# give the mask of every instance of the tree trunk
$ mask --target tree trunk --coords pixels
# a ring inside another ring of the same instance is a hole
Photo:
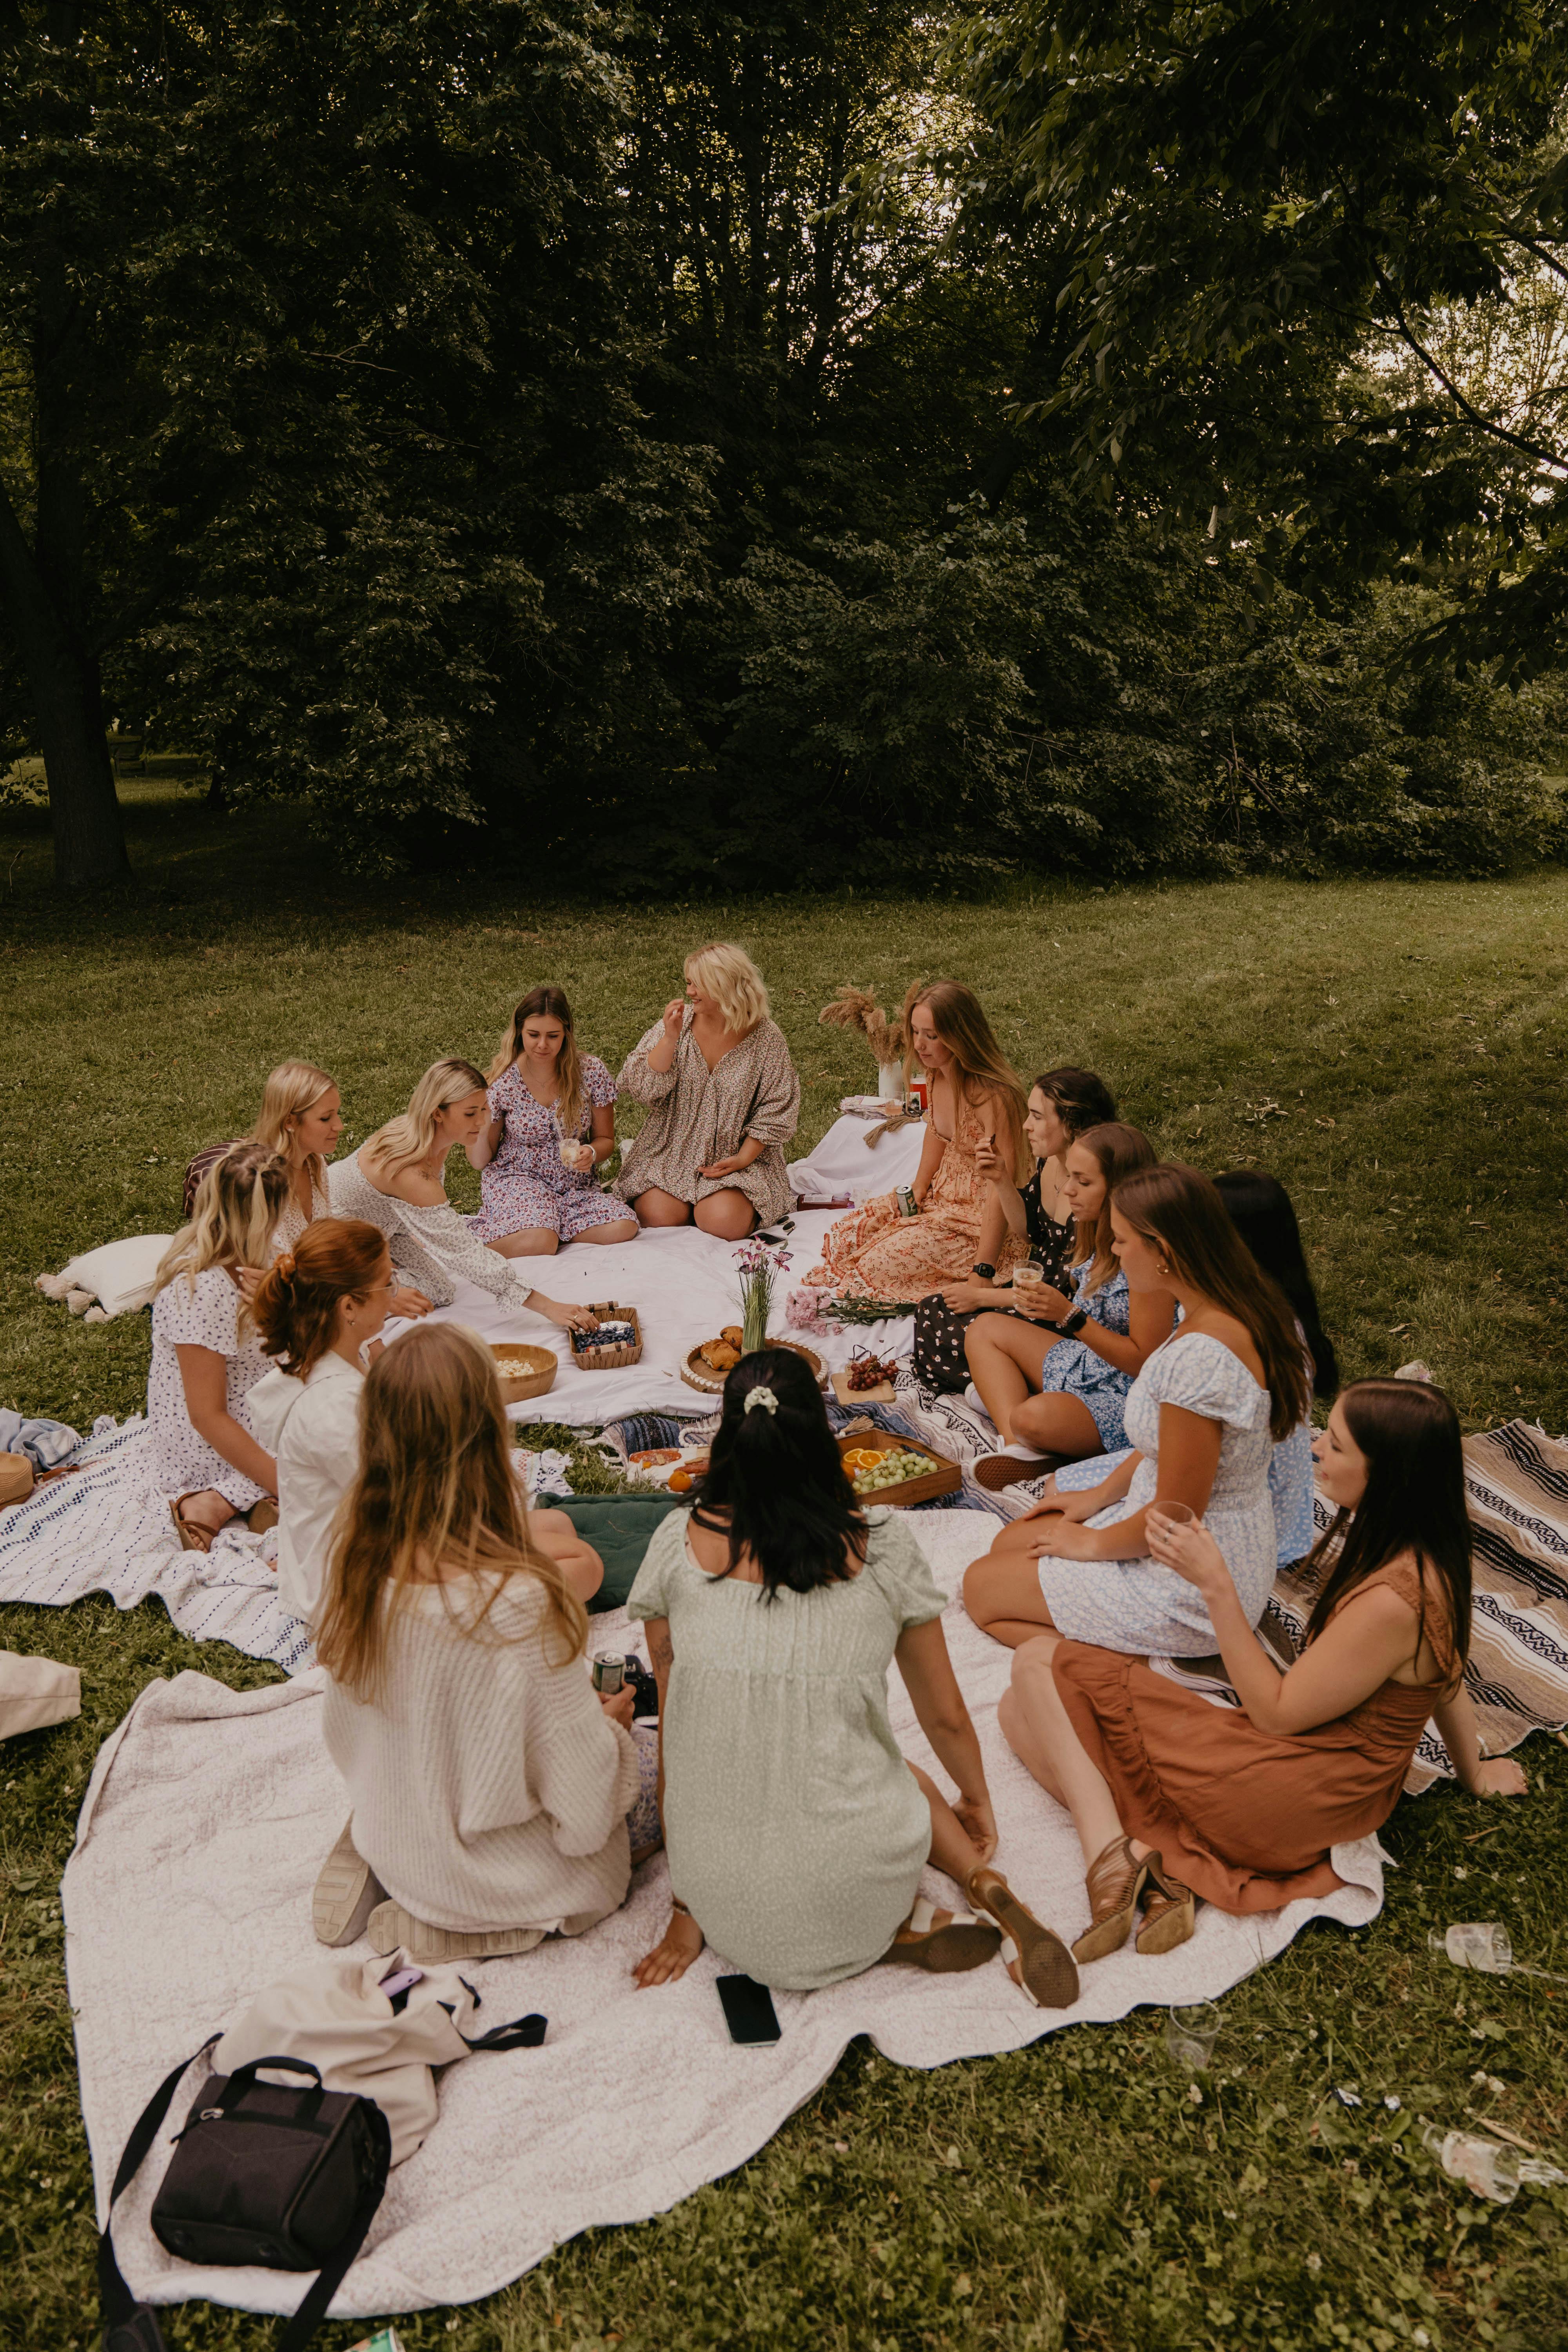
[[[0,491],[0,584],[9,622],[26,666],[46,770],[54,834],[56,882],[73,891],[123,879],[130,868],[105,734],[98,663],[73,637],[59,618],[8,498]]]

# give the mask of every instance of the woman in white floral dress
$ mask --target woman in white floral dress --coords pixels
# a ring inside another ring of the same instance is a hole
[[[161,1265],[153,1308],[153,1342],[147,1403],[154,1486],[170,1498],[172,1515],[184,1549],[205,1551],[224,1525],[276,1494],[276,1464],[254,1437],[245,1405],[249,1391],[269,1368],[246,1309],[240,1275],[248,1270],[258,1277],[271,1261],[273,1234],[286,1203],[291,1173],[288,1160],[252,1140],[234,1145],[204,1178],[197,1193],[195,1220],[176,1236]]]
[[[1277,1569],[1276,1532],[1268,1475],[1274,1443],[1288,1436],[1310,1412],[1310,1391],[1300,1338],[1285,1296],[1246,1249],[1211,1179],[1194,1169],[1169,1163],[1124,1177],[1111,1194],[1113,1246],[1134,1297],[1152,1290],[1173,1296],[1184,1313],[1179,1329],[1150,1355],[1128,1398],[1125,1431],[1133,1449],[1098,1487],[1053,1496],[1008,1526],[965,1577],[963,1600],[972,1618],[994,1638],[1015,1648],[1046,1632],[1134,1655],[1207,1655],[1218,1645],[1197,1588],[1148,1553],[1144,1521],[1150,1507],[1182,1505],[1201,1518],[1221,1550],[1251,1624],[1262,1618]]]

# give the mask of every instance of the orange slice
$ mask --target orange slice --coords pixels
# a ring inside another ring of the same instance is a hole
[[[883,1459],[883,1453],[879,1450],[862,1447],[847,1452],[842,1458],[847,1470],[855,1471],[874,1469],[879,1466]]]

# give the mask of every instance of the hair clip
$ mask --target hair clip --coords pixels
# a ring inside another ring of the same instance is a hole
[[[772,1389],[763,1383],[757,1383],[747,1391],[743,1411],[748,1414],[753,1410],[760,1407],[763,1409],[771,1415],[777,1412],[777,1399]]]

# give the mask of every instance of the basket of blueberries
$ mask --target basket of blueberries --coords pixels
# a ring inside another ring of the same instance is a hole
[[[596,1371],[635,1365],[642,1359],[643,1339],[637,1310],[612,1303],[590,1303],[589,1311],[598,1318],[597,1328],[587,1331],[572,1330],[569,1334],[574,1362],[584,1370]]]

